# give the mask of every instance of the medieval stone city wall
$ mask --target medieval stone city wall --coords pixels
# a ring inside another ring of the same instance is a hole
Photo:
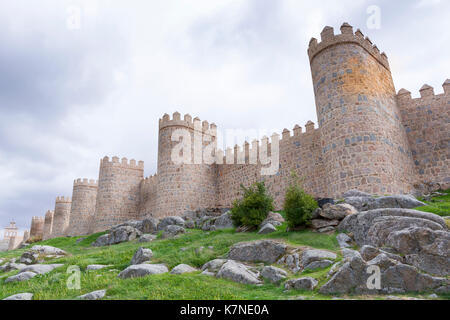
[[[43,237],[44,225],[44,217],[34,216],[32,219],[30,230],[30,238],[41,238]]]
[[[411,152],[396,102],[396,94],[387,58],[372,42],[359,31],[353,34],[353,28],[347,24],[343,24],[340,35],[335,35],[332,27],[326,27],[321,34],[321,44],[315,39],[311,40],[308,52],[310,57],[317,113],[321,135],[322,154],[326,176],[327,196],[338,197],[351,188],[375,194],[411,193],[415,175]]]
[[[95,218],[92,224],[92,228],[89,233],[99,232],[106,230],[110,227],[139,217],[140,199],[140,185],[143,178],[144,166],[144,161],[137,162],[133,159],[128,162],[128,158],[122,158],[120,162],[118,157],[113,157],[111,161],[106,157],[101,160],[100,167],[95,210]]]
[[[420,91],[420,97],[412,99],[410,92],[404,89],[400,90],[398,94],[397,99],[401,114],[402,121],[405,128],[411,149],[419,183],[439,183],[443,189],[450,188],[450,82],[448,79],[443,85],[444,93],[436,95],[433,88],[425,84]]]
[[[53,223],[54,211],[48,210],[45,215],[44,226],[43,236],[43,240],[47,240],[51,238],[52,238],[52,231]]]
[[[71,209],[71,197],[57,197],[55,203],[54,215],[53,216],[52,232],[51,236],[52,238],[65,236],[67,229],[69,225]]]
[[[89,234],[89,230],[92,219],[95,212],[98,184],[97,180],[81,179],[74,180],[73,188],[71,210],[69,226],[66,232],[66,234],[70,236],[85,235]]]
[[[410,93],[403,88],[396,94],[387,56],[368,38],[345,22],[339,34],[335,34],[332,27],[324,27],[320,42],[313,37],[309,44],[308,54],[310,60],[318,121],[318,128],[309,120],[304,131],[297,124],[292,132],[286,129],[280,134],[222,151],[216,148],[217,126],[185,114],[184,118],[176,111],[171,118],[167,113],[159,121],[157,173],[144,179],[144,162],[117,158],[101,158],[98,183],[90,180],[75,180],[72,199],[57,198],[54,213],[47,213],[44,221],[33,219],[30,237],[43,231],[45,238],[69,235],[82,235],[106,230],[115,225],[134,219],[180,215],[191,210],[219,207],[231,207],[234,200],[241,196],[241,184],[247,187],[256,181],[264,181],[268,191],[274,197],[276,209],[282,208],[286,188],[292,180],[290,175],[294,171],[301,180],[306,191],[316,197],[338,197],[352,188],[378,195],[411,193],[419,183],[439,183],[444,188],[450,188],[450,80],[444,82],[444,93],[436,95],[431,87],[425,86],[420,90],[421,98],[412,99]],[[260,162],[260,150],[266,147],[270,158],[274,141],[279,139],[279,164],[275,174],[265,175],[260,171],[271,166]],[[173,156],[184,156],[184,163],[174,163]],[[216,161],[212,164],[205,161],[208,154]],[[180,151],[185,139],[191,143]],[[193,140],[200,135],[201,139],[198,145]],[[197,153],[199,146],[207,151]]]

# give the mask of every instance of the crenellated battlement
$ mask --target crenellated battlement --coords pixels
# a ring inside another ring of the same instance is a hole
[[[169,127],[184,127],[188,129],[195,130],[201,127],[201,132],[204,133],[209,134],[213,136],[217,136],[217,128],[216,124],[212,123],[210,125],[208,121],[202,121],[196,116],[193,120],[191,115],[187,114],[181,120],[181,114],[177,112],[174,112],[172,118],[166,113],[159,121],[159,130]]]
[[[334,34],[334,30],[331,26],[326,26],[321,33],[321,42],[318,42],[316,38],[312,38],[309,43],[308,54],[311,62],[318,53],[331,46],[343,43],[352,43],[360,45],[364,49],[387,69],[390,70],[389,64],[387,56],[384,52],[381,53],[377,46],[373,44],[371,40],[362,33],[359,28],[354,34],[353,27],[347,23],[343,23],[341,27],[341,34]]]
[[[37,216],[33,216],[32,219],[33,222],[43,222],[45,218],[46,217]]]
[[[71,203],[72,201],[71,197],[58,196],[57,198],[56,196],[56,203]]]
[[[106,156],[100,160],[100,165],[103,166],[119,166],[123,168],[134,169],[140,170],[144,170],[144,161],[138,161],[136,164],[136,160],[132,159],[128,161],[128,159],[126,158],[119,159],[119,157],[115,156],[110,160],[108,156]]]
[[[45,215],[45,218],[50,217],[54,215],[54,211],[52,210],[48,210]]]
[[[450,79],[448,79],[442,84],[443,90],[444,92],[440,94],[435,94],[434,89],[433,87],[427,84],[425,84],[419,89],[420,97],[416,98],[412,98],[411,92],[403,88],[398,91],[397,96],[397,98],[401,104],[406,103],[413,100],[415,101],[431,97],[436,97],[450,94]]]
[[[87,178],[81,179],[80,178],[75,180],[74,181],[74,187],[84,186],[89,187],[98,187],[98,181],[93,179],[85,179]]]
[[[158,179],[157,174],[153,174],[155,175],[152,175],[143,179],[142,182],[142,186],[156,185],[158,181]]]

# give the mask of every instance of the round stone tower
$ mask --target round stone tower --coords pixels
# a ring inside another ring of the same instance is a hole
[[[54,211],[52,211],[48,210],[45,215],[44,227],[43,240],[46,240],[52,238],[52,229],[53,223]]]
[[[35,239],[42,239],[43,235],[44,225],[44,217],[42,217],[34,216],[33,218],[32,216],[32,221],[30,229],[30,238]]]
[[[96,201],[98,184],[96,180],[80,179],[74,180],[73,189],[71,211],[69,226],[67,231],[67,235],[72,236],[84,235],[89,234],[89,225],[95,212]]]
[[[329,197],[340,197],[346,190],[355,189],[375,194],[406,193],[411,191],[414,178],[413,162],[405,131],[401,123],[400,114],[396,102],[396,94],[387,57],[366,37],[358,30],[354,33],[351,25],[344,23],[341,27],[341,34],[335,35],[332,27],[325,27],[321,34],[321,43],[313,38],[310,42],[308,52],[310,60],[316,103],[316,108],[321,136],[321,146],[328,188],[327,192]]]
[[[133,159],[128,162],[128,158],[123,158],[120,162],[118,157],[113,157],[111,162],[108,157],[104,157],[100,163],[100,167],[95,212],[89,233],[105,231],[111,227],[127,221],[139,218],[140,190],[140,184],[143,178],[144,172],[144,162],[139,160],[138,165]]]
[[[206,121],[201,122],[198,118],[192,119],[191,115],[185,115],[182,120],[179,112],[174,112],[172,120],[166,113],[159,122],[158,167],[157,171],[158,183],[156,213],[160,217],[182,214],[186,211],[202,208],[211,208],[216,206],[216,166],[211,162],[209,157],[204,157],[203,153],[215,156],[214,142],[217,135],[217,128],[215,124],[210,124]],[[184,159],[182,163],[177,160]]]
[[[62,237],[66,235],[65,233],[69,224],[70,219],[71,203],[71,197],[57,197],[55,203],[55,208],[53,217],[53,221],[51,237],[53,238],[58,237]]]

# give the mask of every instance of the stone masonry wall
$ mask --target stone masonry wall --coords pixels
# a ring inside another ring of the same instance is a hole
[[[55,203],[55,207],[53,219],[52,231],[51,238],[66,236],[67,227],[69,226],[70,217],[71,203],[71,197],[57,197]]]
[[[41,238],[43,237],[44,223],[44,218],[35,216],[36,217],[32,217],[31,227],[30,228],[30,238]]]
[[[439,183],[443,189],[450,188],[450,79],[443,84],[444,94],[435,95],[432,87],[424,85],[420,91],[421,98],[412,99],[410,92],[403,89],[398,92],[397,99],[401,114],[402,121],[405,127],[412,152],[417,175],[419,183]]]
[[[71,210],[69,226],[66,233],[67,235],[72,236],[84,235],[89,234],[90,223],[91,223],[95,212],[98,184],[97,180],[78,179],[74,181],[73,189]]]
[[[344,23],[341,28],[342,34],[335,35],[332,27],[325,27],[321,34],[321,44],[315,39],[311,40],[308,52],[310,57],[312,74],[321,139],[322,156],[324,163],[325,183],[328,187],[325,194],[330,197],[339,197],[347,190],[356,189],[374,194],[411,193],[415,177],[411,152],[396,102],[396,95],[386,55],[380,52],[376,46],[358,30],[354,35],[352,26]]]
[[[139,161],[137,165],[134,159],[129,161],[124,157],[120,162],[118,157],[113,157],[111,161],[106,157],[101,160],[94,220],[91,228],[88,233],[92,233],[104,231],[115,225],[131,220],[139,218],[140,196],[140,185],[143,178],[144,166],[143,161]]]
[[[54,211],[50,211],[50,210],[46,212],[45,216],[44,225],[43,240],[47,240],[51,238],[52,238],[52,229],[53,223]]]

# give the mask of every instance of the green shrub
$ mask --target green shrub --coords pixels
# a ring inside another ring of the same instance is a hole
[[[263,182],[258,182],[247,188],[241,185],[243,192],[243,198],[234,201],[231,211],[231,216],[235,226],[257,227],[266,219],[269,212],[274,209],[273,200],[266,192],[265,186]]]
[[[286,219],[289,227],[292,228],[308,225],[312,217],[312,213],[318,206],[317,202],[312,196],[308,194],[304,191],[298,178],[294,174],[294,182],[290,184],[286,192],[285,196],[284,207],[284,211],[286,215]]]

